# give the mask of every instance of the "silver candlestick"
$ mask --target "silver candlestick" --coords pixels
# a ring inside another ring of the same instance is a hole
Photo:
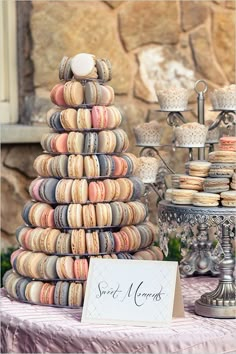
[[[219,283],[217,287],[214,291],[207,293],[203,294],[200,299],[195,302],[195,312],[199,315],[207,317],[222,318],[236,318],[236,289],[235,280],[233,274],[235,265],[235,261],[233,257],[231,252],[232,246],[230,240],[230,226],[222,225],[222,247],[224,254],[224,258],[219,267],[220,269],[220,278]]]

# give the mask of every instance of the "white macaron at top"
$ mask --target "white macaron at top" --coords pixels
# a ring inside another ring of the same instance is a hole
[[[71,69],[74,75],[77,76],[83,76],[83,77],[90,74],[94,68],[95,64],[94,56],[92,54],[82,53],[81,53],[74,56],[71,61]]]

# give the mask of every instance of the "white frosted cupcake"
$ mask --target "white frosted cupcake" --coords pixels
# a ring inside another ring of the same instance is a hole
[[[174,133],[176,141],[176,146],[181,147],[204,147],[206,140],[208,129],[206,126],[195,122],[191,123],[187,123],[180,126],[174,128]]]
[[[175,87],[171,88],[157,91],[157,95],[158,101],[160,105],[161,110],[170,111],[183,111],[187,109],[189,94],[190,96],[190,90],[183,88],[178,88]]]
[[[138,159],[138,163],[137,167],[135,171],[135,175],[141,179],[144,183],[155,183],[156,181],[157,176],[159,167],[159,162],[156,158],[152,157],[141,157],[139,158]]]
[[[211,100],[213,108],[213,109],[222,110],[236,110],[236,84],[231,84],[233,85],[226,86],[222,88],[216,89],[211,93]]]
[[[137,144],[141,145],[150,146],[157,146],[160,144],[161,134],[160,128],[159,124],[155,121],[154,120],[147,123],[145,123],[141,124],[134,128],[134,133]]]

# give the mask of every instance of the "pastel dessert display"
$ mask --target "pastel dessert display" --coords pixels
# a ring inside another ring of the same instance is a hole
[[[210,96],[213,109],[218,110],[236,110],[236,84],[231,84],[233,85],[226,86],[222,88],[216,89],[212,92]]]
[[[156,121],[155,122],[154,120],[147,123],[140,124],[136,127],[134,129],[134,133],[137,145],[152,146],[157,146],[160,144],[161,138],[161,129],[159,125]]]
[[[135,175],[139,177],[144,183],[155,183],[157,177],[159,165],[159,161],[154,157],[143,157],[145,156],[138,158],[138,160],[137,167],[135,171]]]
[[[16,238],[20,248],[11,254],[12,269],[4,275],[3,283],[9,295],[17,300],[44,305],[82,307],[91,257],[121,259],[163,260],[163,255],[160,249],[152,245],[157,236],[157,231],[151,222],[147,221],[148,209],[140,200],[146,189],[142,179],[134,175],[139,165],[139,160],[131,153],[127,152],[129,142],[126,132],[119,127],[123,118],[118,109],[113,106],[114,92],[112,88],[104,84],[112,78],[111,62],[106,59],[97,59],[94,55],[82,53],[71,58],[64,56],[59,67],[59,83],[54,86],[50,95],[52,101],[55,105],[47,114],[48,125],[54,130],[50,133],[42,136],[41,143],[44,152],[36,158],[33,165],[39,176],[29,184],[29,192],[32,199],[26,203],[21,214],[25,224],[16,229]],[[156,176],[158,165],[154,157],[155,164],[149,162],[148,176]]]
[[[161,110],[166,111],[183,111],[187,109],[188,102],[188,98],[189,98],[191,92],[188,89],[179,87],[171,87],[171,88],[160,90],[156,92],[158,100]]]
[[[192,122],[194,123],[186,123],[180,126],[174,128],[174,134],[176,142],[176,146],[181,147],[204,147],[205,145],[206,140],[208,131],[208,127],[205,126],[196,122]]]

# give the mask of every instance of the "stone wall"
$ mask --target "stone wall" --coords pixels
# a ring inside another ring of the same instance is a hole
[[[133,135],[133,127],[142,122],[156,118],[163,126],[163,143],[171,143],[172,129],[165,124],[166,116],[153,110],[158,109],[155,92],[158,88],[172,86],[181,86],[192,89],[195,80],[202,78],[206,80],[210,90],[216,87],[235,82],[235,1],[191,1],[33,1],[29,12],[29,23],[30,33],[26,33],[32,44],[25,48],[24,56],[32,58],[23,64],[31,66],[23,70],[33,78],[33,86],[30,103],[26,97],[24,111],[31,111],[33,125],[44,122],[46,112],[50,106],[49,91],[58,80],[58,65],[63,55],[72,56],[79,52],[93,53],[99,57],[109,57],[113,65],[113,79],[111,83],[116,93],[116,104],[124,114],[123,128],[129,133],[131,151],[138,154]],[[4,146],[2,152],[2,223],[3,245],[12,244],[15,228],[22,222],[20,215],[22,207],[28,197],[27,190],[31,178],[33,178],[32,163],[36,155],[40,154],[40,146]],[[170,156],[172,167],[178,171],[183,170],[183,162],[187,159],[186,152],[167,150],[163,152]],[[186,118],[190,120],[196,119],[196,97],[193,90],[191,105],[195,112],[186,114]],[[212,118],[216,115],[208,111],[209,101],[207,97],[206,118]],[[155,205],[152,205],[152,219],[155,219]]]
[[[2,146],[1,157],[1,248],[5,249],[10,246],[15,246],[16,242],[15,237],[15,231],[17,227],[23,224],[21,216],[22,209],[27,200],[30,198],[28,191],[29,185],[32,179],[36,177],[33,167],[33,160],[40,154],[42,150],[39,144],[35,144],[27,145],[21,144],[19,145],[6,145]]]

